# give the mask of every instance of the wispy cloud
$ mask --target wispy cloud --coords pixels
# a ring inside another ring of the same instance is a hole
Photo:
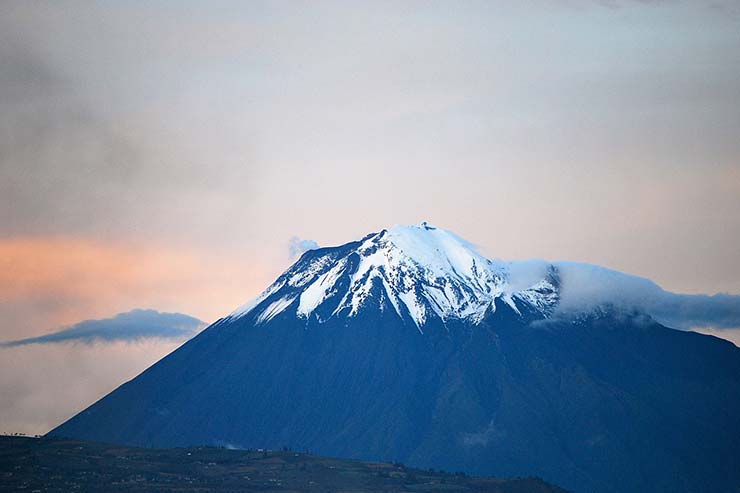
[[[47,344],[73,342],[92,343],[96,342],[137,341],[144,339],[185,339],[192,336],[205,326],[204,322],[188,315],[177,313],[161,313],[154,310],[136,309],[107,319],[82,321],[70,327],[40,336],[21,339],[0,343],[0,347],[11,347],[35,344]]]
[[[297,236],[293,236],[289,242],[289,251],[290,259],[294,259],[298,257],[307,251],[319,248],[319,244],[315,240],[302,239]]]

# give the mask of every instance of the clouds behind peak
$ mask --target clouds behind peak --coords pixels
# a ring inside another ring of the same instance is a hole
[[[0,343],[0,347],[12,347],[36,344],[45,344],[75,342],[87,343],[123,341],[131,342],[146,339],[164,339],[183,340],[191,337],[205,326],[204,322],[190,316],[178,313],[161,313],[154,310],[136,309],[129,312],[119,314],[111,318],[96,320],[86,320],[63,329],[40,336],[4,342]]]
[[[647,279],[622,273],[603,267],[575,262],[556,262],[555,265],[560,273],[562,284],[562,295],[560,309],[564,311],[579,310],[598,305],[614,305],[637,309],[646,313],[664,325],[681,330],[710,329],[719,331],[740,329],[740,295],[720,293],[712,295],[702,294],[686,294],[674,293],[663,289],[655,283]],[[531,270],[540,264],[534,261],[520,263]]]

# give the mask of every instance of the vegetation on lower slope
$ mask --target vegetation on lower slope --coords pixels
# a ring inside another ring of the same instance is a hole
[[[519,493],[559,493],[565,491],[536,478],[503,479],[474,477],[437,471],[413,469],[396,464],[337,459],[315,456],[307,453],[288,451],[249,451],[210,447],[166,449],[148,449],[60,439],[1,436],[0,441],[0,490],[36,492],[105,491],[235,492],[239,491],[322,492],[419,492],[442,491],[466,493],[472,492]]]

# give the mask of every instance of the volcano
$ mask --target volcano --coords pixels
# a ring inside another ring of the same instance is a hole
[[[661,290],[649,281],[582,264],[544,262],[502,262],[483,257],[471,244],[448,231],[423,223],[415,226],[394,227],[341,246],[308,251],[255,300],[225,316],[159,362],[49,433],[55,436],[150,447],[206,445],[272,449],[285,447],[339,457],[402,462],[412,466],[508,477],[535,475],[576,492],[727,492],[740,489],[740,349],[729,342],[709,336],[669,328],[639,303],[626,302]],[[598,285],[568,289],[583,272],[596,269]],[[606,286],[617,282],[624,287],[619,299],[610,300]]]

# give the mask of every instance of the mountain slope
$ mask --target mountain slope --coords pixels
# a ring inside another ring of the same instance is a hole
[[[255,302],[221,320],[140,375],[50,433],[57,436],[158,447],[227,443],[242,447],[307,449],[325,455],[404,462],[412,465],[500,476],[536,475],[577,492],[667,491],[686,492],[734,491],[740,483],[740,420],[740,350],[730,343],[712,337],[667,329],[642,313],[607,307],[561,316],[557,309],[564,288],[560,270],[554,265],[521,273],[515,265],[486,260],[453,234],[424,225],[392,229],[346,245],[307,252]]]

